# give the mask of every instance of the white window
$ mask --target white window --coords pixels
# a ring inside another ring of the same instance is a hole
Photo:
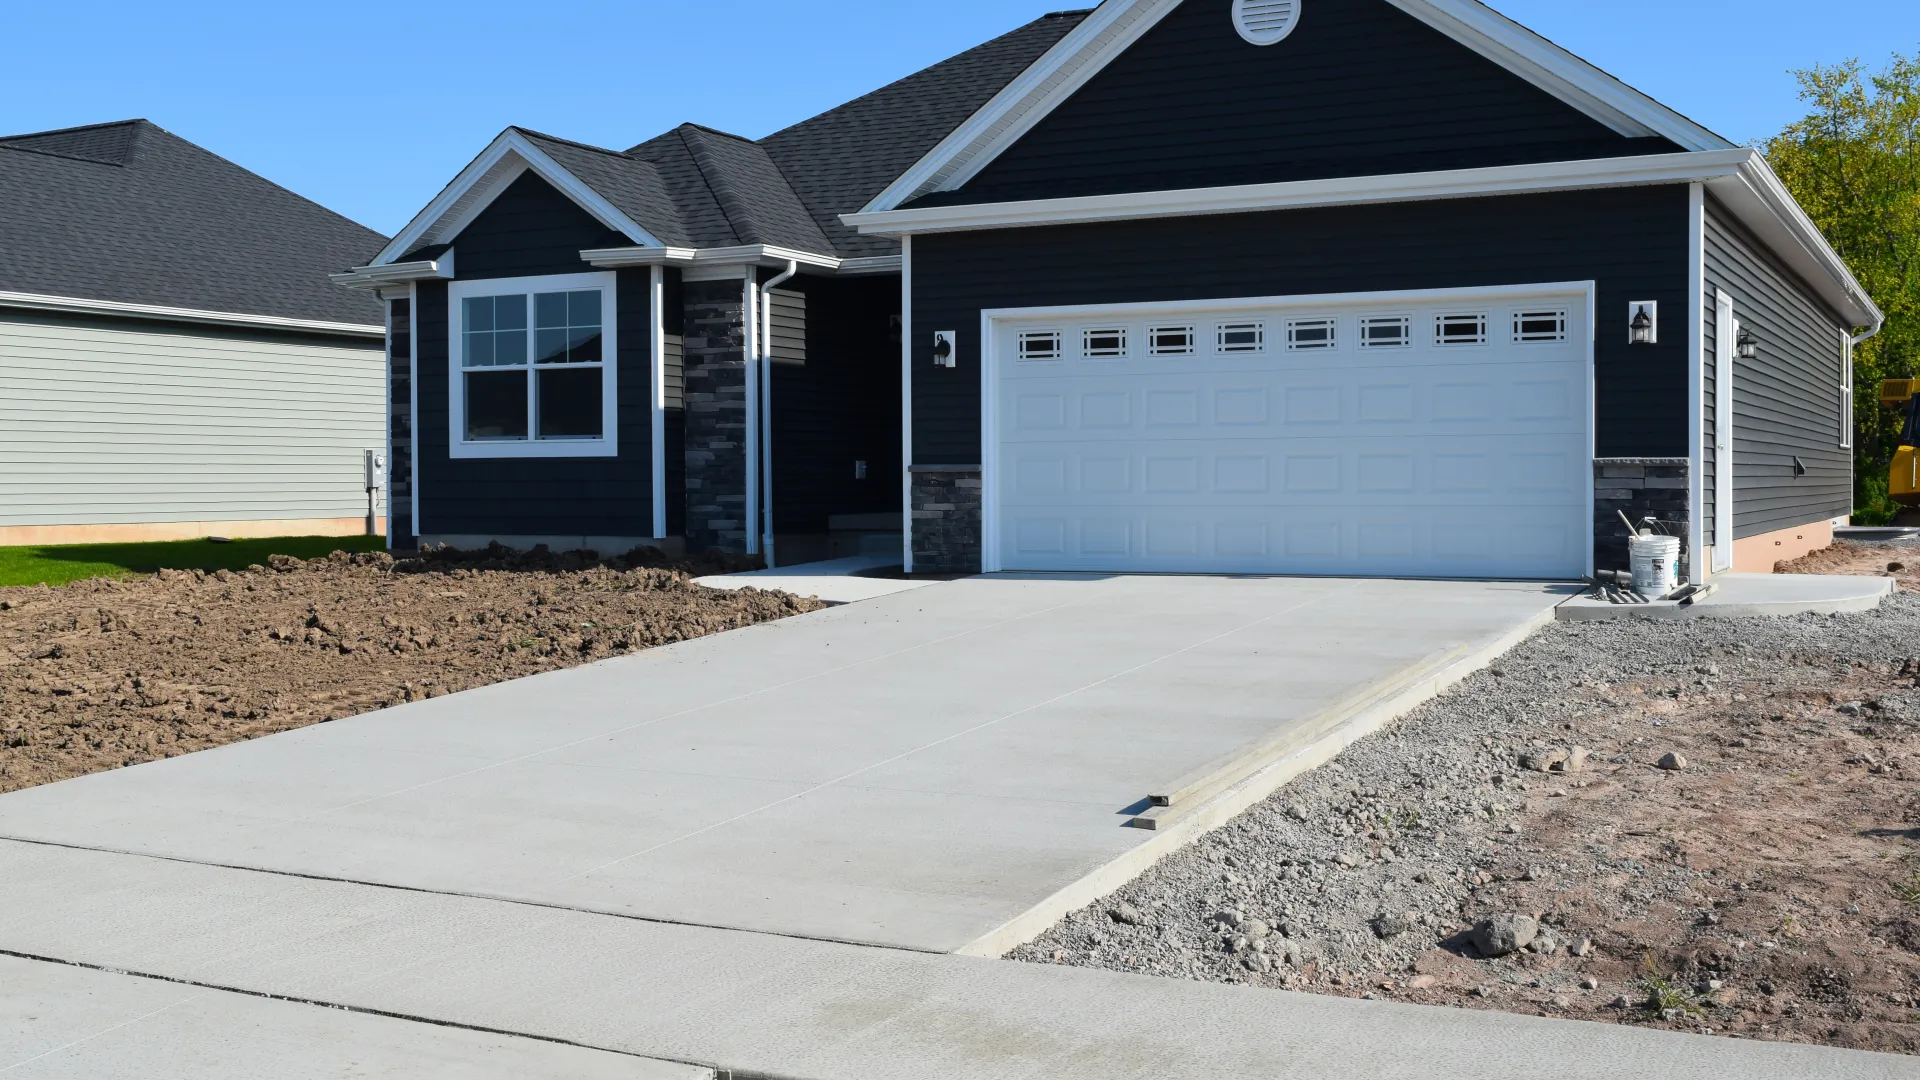
[[[1155,355],[1187,355],[1195,353],[1196,329],[1191,325],[1178,326],[1153,326],[1148,329],[1149,353]]]
[[[1851,449],[1853,444],[1855,420],[1854,367],[1854,346],[1851,336],[1842,330],[1843,345],[1840,378],[1840,448]]]
[[[1379,316],[1375,317],[1364,317],[1359,320],[1359,345],[1363,348],[1404,348],[1412,346],[1411,321],[1410,316]]]
[[[1264,337],[1265,325],[1261,322],[1221,323],[1216,330],[1217,349],[1223,353],[1258,353],[1264,350]]]
[[[1057,360],[1062,356],[1062,333],[1056,330],[1023,332],[1018,335],[1018,360],[1025,361]]]
[[[1484,313],[1446,313],[1435,316],[1435,344],[1443,346],[1472,345],[1485,345],[1488,340],[1488,316]]]
[[[1522,311],[1514,313],[1513,338],[1518,343],[1538,343],[1563,342],[1567,340],[1567,313],[1565,309]]]
[[[1338,343],[1337,320],[1330,318],[1295,319],[1287,321],[1287,347],[1292,350],[1336,349]]]
[[[1083,355],[1087,357],[1121,357],[1127,355],[1127,332],[1125,328],[1108,327],[1083,330]]]
[[[457,458],[557,457],[617,456],[617,377],[614,273],[590,273],[523,278],[457,281],[449,285],[450,456]]]

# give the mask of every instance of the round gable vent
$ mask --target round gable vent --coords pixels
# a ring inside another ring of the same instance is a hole
[[[1263,46],[1276,44],[1288,36],[1297,26],[1301,0],[1233,0],[1232,17],[1236,30],[1243,39],[1254,45]]]

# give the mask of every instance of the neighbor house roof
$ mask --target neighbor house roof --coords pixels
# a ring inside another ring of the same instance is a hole
[[[688,123],[622,152],[595,147],[516,127],[508,128],[371,261],[374,266],[432,260],[491,198],[528,168],[575,197],[589,212],[639,245],[684,248],[726,248],[757,244],[848,260],[897,254],[897,240],[861,235],[840,222],[840,215],[858,210],[1066,35],[1088,11],[1051,13],[993,40],[759,141]]]
[[[166,317],[235,316],[217,321],[323,329],[338,327],[380,328],[383,319],[377,302],[332,286],[327,271],[364,260],[383,245],[385,237],[152,124],[139,119],[0,138],[0,302],[13,306],[105,311]]]

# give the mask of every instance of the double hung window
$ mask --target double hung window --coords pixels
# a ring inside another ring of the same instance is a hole
[[[615,410],[617,387],[613,274],[575,274],[533,278],[460,281],[449,286],[451,443],[453,457],[558,457],[611,456],[617,453]]]

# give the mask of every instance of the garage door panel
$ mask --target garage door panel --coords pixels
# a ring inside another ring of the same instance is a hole
[[[989,469],[997,561],[1006,569],[1563,577],[1584,571],[1591,530],[1588,339],[1583,296],[1513,296],[1457,312],[1453,304],[1355,303],[1317,311],[1277,301],[1265,309],[1179,313],[1180,332],[1161,333],[1171,316],[1148,313],[1010,320],[994,325],[995,439]],[[1358,348],[1363,319],[1381,319],[1401,343],[1390,348]],[[1023,362],[1018,335],[1033,330],[1055,346],[1053,357]],[[1525,323],[1553,340],[1520,341],[1521,311],[1552,315]],[[1148,345],[1192,345],[1191,355],[1155,353]],[[1084,355],[1092,342],[1115,355]],[[1332,347],[1289,348],[1297,340]]]

